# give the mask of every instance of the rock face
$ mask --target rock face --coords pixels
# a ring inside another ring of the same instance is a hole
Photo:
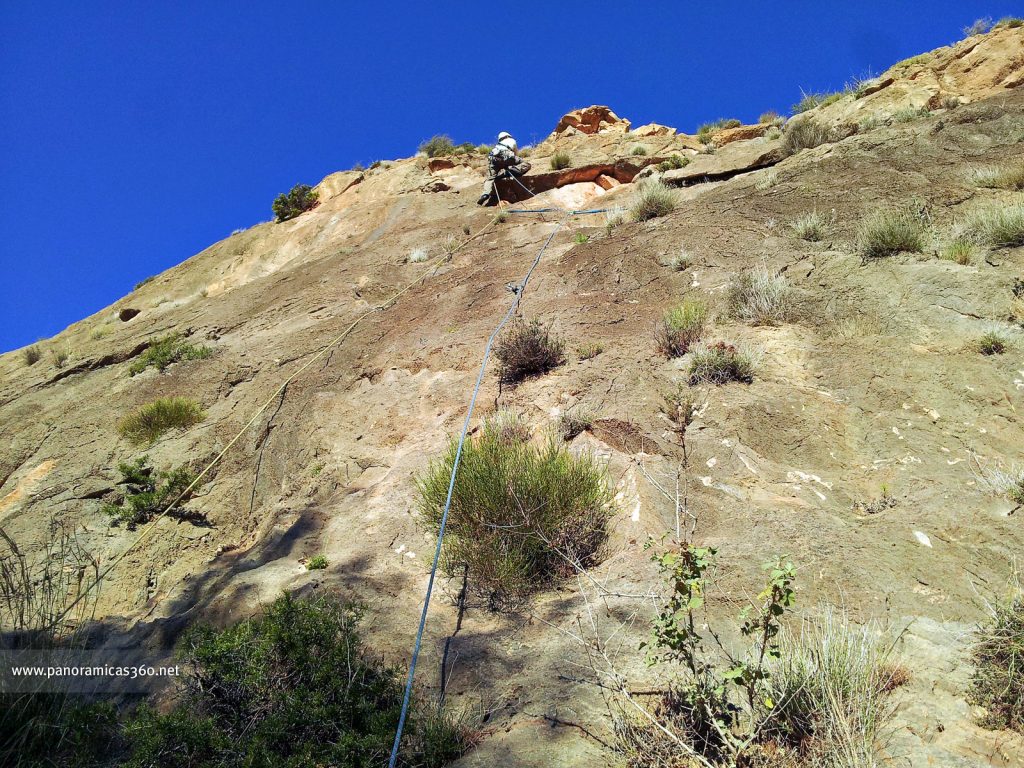
[[[619,117],[607,106],[594,105],[569,112],[560,119],[554,131],[555,135],[578,133],[590,135],[601,133],[625,133],[629,131],[631,121]]]
[[[118,564],[99,594],[96,617],[170,659],[177,634],[190,621],[240,619],[284,590],[334,589],[367,605],[367,639],[397,665],[407,663],[428,575],[423,556],[435,542],[420,520],[415,480],[461,428],[484,345],[513,298],[505,285],[519,281],[554,232],[519,307],[526,317],[548,323],[570,351],[597,342],[604,350],[510,389],[486,373],[473,426],[496,405],[521,412],[543,434],[570,408],[591,408],[599,417],[569,447],[601,456],[617,495],[608,558],[589,574],[601,587],[601,630],[616,634],[622,671],[642,689],[665,684],[638,650],[658,612],[644,596],[665,591],[643,542],[674,536],[680,510],[665,489],[683,486],[696,542],[722,553],[710,618],[727,620],[762,584],[761,562],[786,551],[798,565],[797,604],[809,620],[820,603],[842,604],[855,620],[873,619],[891,628],[909,676],[893,726],[893,757],[910,765],[1022,767],[1024,738],[981,728],[964,694],[970,678],[966,633],[1002,593],[1024,541],[1020,509],[978,481],[979,466],[1024,466],[1023,316],[1012,287],[1024,274],[1024,248],[992,248],[963,266],[926,252],[863,262],[855,247],[859,224],[873,208],[917,201],[929,210],[931,235],[941,243],[974,208],[1018,202],[1018,193],[975,188],[962,170],[969,165],[1024,164],[1024,89],[1003,86],[1024,54],[1017,32],[1001,30],[930,54],[944,69],[922,68],[863,98],[823,108],[822,113],[885,97],[879,108],[897,108],[896,93],[917,104],[913,83],[931,83],[968,101],[953,112],[885,126],[783,158],[776,140],[736,139],[710,155],[693,153],[693,137],[660,131],[633,132],[607,108],[582,109],[561,133],[533,148],[525,207],[628,208],[638,179],[676,155],[690,164],[662,174],[681,201],[669,216],[606,228],[603,214],[562,220],[560,213],[509,214],[503,222],[474,204],[487,164],[477,153],[437,162],[409,158],[324,179],[318,207],[287,222],[258,224],[229,236],[43,343],[43,357],[31,366],[17,350],[0,356],[0,525],[26,552],[39,553],[52,517],[75,527],[81,545],[106,564],[127,551],[138,534],[110,526],[101,506],[118,487],[118,464],[147,453],[156,469],[203,465],[242,433],[188,505],[206,524],[166,518]],[[460,766],[588,766],[614,764],[612,720],[597,689],[580,683],[580,619],[595,605],[571,579],[537,597],[518,615],[492,613],[482,598],[457,609],[460,580],[438,581],[416,680],[433,688],[447,648],[447,699],[475,713],[482,698],[489,713],[482,740]],[[794,312],[776,325],[753,325],[722,311],[708,326],[705,339],[746,345],[758,358],[752,383],[690,387],[688,357],[667,359],[655,349],[652,330],[685,296],[720,302],[740,275],[763,266],[789,281]],[[141,447],[118,436],[117,422],[143,404],[168,395],[197,398],[207,420]],[[130,368],[153,340],[173,333],[210,348],[212,355],[130,375]],[[701,403],[683,449],[658,404],[678,386]],[[828,221],[821,241],[798,240],[788,225],[813,210]],[[1009,337],[1012,353],[984,356],[973,345],[994,324]],[[327,570],[306,572],[301,559],[325,554]],[[886,487],[896,504],[864,512]],[[681,270],[662,265],[685,251],[689,265]],[[570,168],[552,169],[554,151],[568,155]],[[50,352],[71,354],[59,368]]]

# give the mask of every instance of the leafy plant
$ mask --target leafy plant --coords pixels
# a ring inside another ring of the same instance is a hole
[[[307,570],[317,570],[326,569],[328,565],[328,561],[325,555],[315,555],[307,560],[306,565]]]
[[[745,351],[723,341],[710,344],[698,344],[693,351],[689,372],[688,380],[691,386],[706,383],[718,385],[733,382],[749,383],[753,381],[754,363],[751,355]]]
[[[700,299],[687,298],[680,304],[666,312],[656,331],[656,341],[659,351],[671,358],[683,355],[699,340],[705,328],[709,314],[707,303]]]
[[[500,378],[506,383],[517,383],[528,377],[545,373],[565,363],[564,343],[537,320],[529,322],[516,322],[499,340],[493,352],[500,362]]]
[[[574,242],[577,244],[586,244],[589,240],[589,236],[582,232],[578,232],[574,237]]]
[[[455,153],[455,147],[450,137],[446,135],[436,135],[426,140],[419,145],[419,151],[424,153],[431,158],[451,155]]]
[[[561,151],[555,153],[551,156],[550,163],[551,170],[562,170],[571,167],[572,163],[571,158],[567,152]]]
[[[209,358],[212,354],[212,349],[204,345],[194,345],[186,342],[180,333],[172,333],[165,336],[154,339],[137,360],[133,362],[129,368],[129,375],[134,376],[144,371],[149,367],[154,367],[161,372],[174,363],[184,360],[195,360]]]
[[[171,429],[184,429],[205,420],[205,413],[197,401],[183,397],[164,397],[153,401],[132,412],[117,424],[117,430],[120,435],[137,444],[152,443]]]
[[[677,154],[673,154],[663,161],[658,166],[659,170],[663,172],[670,170],[679,169],[687,166],[690,162],[690,158],[682,156]]]
[[[279,194],[272,204],[272,209],[278,222],[289,220],[315,207],[319,201],[319,192],[306,184],[297,184],[287,193]]]
[[[944,260],[949,260],[961,265],[970,265],[976,251],[976,247],[974,243],[966,239],[955,239],[947,245],[940,254],[940,258]]]
[[[523,422],[513,414],[501,413],[486,421],[480,431],[466,440],[452,494],[442,561],[447,572],[454,573],[468,567],[473,590],[487,596],[492,607],[518,601],[534,591],[598,562],[610,513],[611,497],[604,470],[590,454],[573,455],[553,436],[540,445],[533,443]],[[444,509],[458,442],[452,439],[444,455],[431,463],[427,471],[417,479],[423,521],[436,531]]]
[[[187,467],[179,467],[170,471],[155,471],[149,463],[148,456],[143,456],[130,463],[122,462],[117,466],[122,477],[119,483],[125,489],[118,501],[104,505],[101,510],[112,518],[112,524],[123,524],[130,530],[167,510],[167,514],[181,518],[184,512],[179,505],[188,500],[188,496],[180,497],[196,477]]]

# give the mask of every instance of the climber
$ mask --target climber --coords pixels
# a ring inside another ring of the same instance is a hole
[[[495,181],[501,174],[521,176],[530,170],[531,165],[516,154],[517,144],[514,138],[508,133],[503,131],[498,136],[498,142],[488,154],[488,170],[482,193],[477,202],[478,205],[490,204],[495,195]]]

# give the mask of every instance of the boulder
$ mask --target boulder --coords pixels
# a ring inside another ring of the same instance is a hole
[[[620,118],[608,106],[594,105],[569,112],[560,119],[554,131],[555,135],[560,135],[570,129],[589,135],[600,133],[628,133],[631,124],[628,119]]]
[[[744,125],[733,128],[723,129],[713,133],[712,136],[715,145],[720,147],[733,142],[743,140],[747,140],[763,136],[773,125],[764,123],[750,125]]]
[[[649,123],[633,129],[630,133],[637,137],[675,136],[677,132],[675,128],[655,123]]]

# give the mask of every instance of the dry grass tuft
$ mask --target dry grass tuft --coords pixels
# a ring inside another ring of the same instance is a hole
[[[790,318],[792,314],[792,289],[784,275],[773,273],[763,264],[756,268],[742,273],[730,283],[728,294],[728,304],[731,314],[749,323],[756,325],[776,325]]]

